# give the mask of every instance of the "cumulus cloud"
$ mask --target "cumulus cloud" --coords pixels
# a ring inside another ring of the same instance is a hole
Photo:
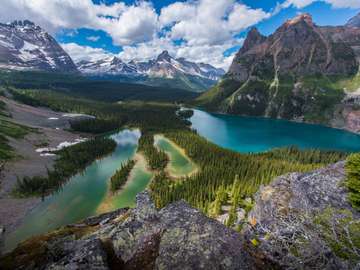
[[[70,55],[74,62],[79,62],[84,60],[89,61],[96,61],[107,57],[114,56],[114,55],[101,48],[94,48],[87,46],[82,46],[75,43],[68,43],[66,44],[60,44],[65,51]]]
[[[360,1],[358,0],[287,0],[281,5],[285,8],[290,7],[288,6],[293,6],[297,8],[302,8],[307,6],[315,2],[323,2],[327,3],[331,5],[335,8],[360,8]]]
[[[100,36],[88,36],[90,37],[86,37],[86,39],[93,42],[97,42],[100,38]]]
[[[232,40],[220,45],[191,45],[187,44],[175,45],[170,38],[158,38],[148,42],[140,43],[135,46],[124,46],[122,52],[120,52],[118,56],[125,61],[136,60],[140,61],[153,59],[157,57],[162,51],[167,50],[170,54],[172,56],[176,58],[186,58],[187,60],[199,63],[209,63],[217,67],[227,69],[231,63],[234,55],[232,55],[225,57],[223,53],[229,49],[236,45],[240,45],[243,43],[243,39]]]
[[[196,45],[209,44],[213,45],[227,43],[234,35],[250,26],[255,24],[271,16],[271,14],[267,13],[260,9],[252,9],[246,5],[237,3],[235,0],[201,0],[189,2],[173,4],[161,10],[160,22],[165,25],[171,25],[170,36],[174,39],[182,39],[186,41],[191,45]]]
[[[279,0],[279,4],[271,11],[267,12],[259,8],[252,8],[246,5],[240,0],[196,0],[178,1],[162,8],[158,15],[151,1],[137,0],[132,4],[126,4],[122,1],[118,1],[112,4],[106,4],[102,1],[96,5],[92,0],[7,0],[1,2],[0,15],[1,21],[10,21],[16,19],[29,19],[53,34],[63,31],[70,33],[76,33],[76,29],[85,28],[104,31],[111,37],[114,44],[122,47],[124,51],[119,54],[125,60],[137,59],[141,60],[154,58],[163,50],[168,50],[174,57],[184,57],[192,61],[209,63],[219,67],[227,67],[231,61],[232,56],[224,57],[223,52],[238,44],[242,41],[237,39],[238,34],[250,27],[274,15],[280,10],[288,7],[303,8],[315,2],[324,2],[329,4],[334,8],[360,8],[360,0]],[[83,47],[72,43],[63,46],[75,60],[83,59],[93,59],[113,55],[100,48]],[[91,36],[87,39],[96,42],[99,37]]]
[[[157,13],[149,2],[137,2],[136,4],[128,6],[121,2],[115,3],[111,5],[99,4],[95,4],[90,0],[26,0],[6,0],[1,3],[0,18],[5,21],[9,21],[17,19],[29,19],[53,33],[63,28],[68,29],[87,28],[104,31],[111,35],[116,45],[126,45],[150,39],[156,33],[157,27]]]

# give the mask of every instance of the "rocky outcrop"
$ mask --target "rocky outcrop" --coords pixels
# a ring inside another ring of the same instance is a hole
[[[359,14],[352,18],[347,22],[346,26],[351,27],[360,27],[360,12]]]
[[[13,251],[0,259],[0,269],[172,269],[323,269],[360,269],[360,213],[355,211],[347,201],[347,191],[344,183],[345,175],[343,161],[309,173],[293,173],[279,177],[267,186],[263,186],[255,195],[255,205],[247,215],[246,222],[241,221],[242,229],[240,233],[226,227],[218,221],[209,218],[183,201],[173,203],[160,210],[156,209],[147,191],[137,196],[137,206],[133,209],[121,209],[117,211],[88,219],[79,224],[70,225],[45,235],[35,237],[22,243]]]
[[[322,169],[306,174],[293,173],[276,179],[268,186],[262,187],[255,197],[256,205],[248,215],[251,225],[247,225],[243,231],[245,238],[256,243],[255,251],[264,253],[268,258],[279,264],[281,268],[288,269],[357,269],[360,265],[360,213],[353,210],[347,199],[347,191],[344,185],[344,163],[341,162]]]
[[[224,69],[214,67],[208,64],[191,62],[183,58],[174,58],[167,51],[163,51],[157,58],[146,61],[137,61],[133,60],[127,63],[116,57],[109,57],[95,61],[82,61],[77,64],[80,71],[87,76],[99,76],[105,78],[109,78],[127,82],[132,82],[150,85],[155,85],[186,89],[194,91],[204,91],[215,84],[225,73]]]
[[[0,68],[20,70],[36,70],[56,72],[64,72],[68,73],[73,72],[77,72],[77,68],[70,57],[61,47],[54,38],[38,26],[29,21],[25,20],[26,21],[15,21],[9,24],[0,24]]]
[[[239,81],[244,81],[248,80],[250,76],[257,77],[269,76],[271,78],[282,75],[303,76],[318,73],[329,75],[342,74],[340,75],[354,74],[358,71],[358,67],[353,50],[345,44],[337,44],[328,39],[313,22],[312,17],[308,14],[302,14],[295,18],[286,22],[273,34],[267,38],[258,33],[256,29],[251,30],[248,35],[243,47],[234,59],[227,76]]]
[[[197,210],[192,208],[186,203],[182,201],[174,203],[158,211],[146,192],[137,195],[137,208],[130,210],[120,210],[116,213],[89,219],[80,224],[68,226],[50,234],[28,240],[22,244],[10,254],[0,260],[3,269],[175,269],[254,269],[258,263],[261,267],[261,262],[253,260],[243,248],[244,242],[238,233],[207,217]]]
[[[263,36],[254,27],[248,34],[243,46],[236,55],[228,72],[216,86],[198,98],[197,104],[211,110],[234,114],[260,116],[331,125],[353,131],[359,130],[360,126],[354,127],[354,121],[349,120],[349,111],[359,110],[356,105],[344,104],[348,92],[355,92],[360,86],[359,82],[360,44],[360,28],[347,26],[329,27],[317,26],[309,14],[302,14],[286,22],[271,35],[267,37]]]

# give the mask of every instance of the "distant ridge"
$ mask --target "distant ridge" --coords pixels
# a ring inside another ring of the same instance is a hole
[[[78,72],[76,66],[69,55],[64,51],[54,38],[41,28],[30,21],[25,20],[23,21],[17,21],[7,24],[0,24],[0,68],[19,70],[37,70],[55,72],[62,72],[71,73]]]

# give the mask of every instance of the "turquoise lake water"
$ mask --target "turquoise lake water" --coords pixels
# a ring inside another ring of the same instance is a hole
[[[33,235],[40,234],[68,224],[74,223],[90,216],[97,214],[97,209],[106,197],[108,190],[108,183],[109,179],[122,164],[133,157],[136,151],[140,132],[139,130],[125,130],[111,136],[117,142],[117,147],[112,154],[102,159],[96,161],[86,168],[83,172],[72,177],[62,189],[56,193],[47,197],[26,216],[21,226],[14,232],[8,235],[5,241],[5,250],[9,250],[15,247],[19,242],[28,238]],[[135,202],[135,195],[145,189],[150,179],[149,175],[139,171],[140,175],[135,177],[135,181],[126,186],[119,194],[117,199],[122,207],[133,206]],[[117,208],[116,204],[113,209],[109,209],[109,211]]]
[[[193,128],[197,130],[200,135],[206,138],[210,141],[225,148],[244,153],[249,152],[260,152],[269,150],[273,148],[288,146],[293,145],[303,149],[314,148],[355,152],[360,151],[360,136],[349,132],[317,125],[305,124],[273,119],[216,114],[209,113],[199,110],[194,110],[194,116],[190,119]]]
[[[194,114],[191,119],[192,127],[196,129],[200,135],[220,146],[240,152],[260,152],[269,150],[273,148],[295,145],[303,149],[308,148],[317,148],[329,150],[360,151],[360,136],[352,133],[322,126],[297,123],[281,120],[234,116],[208,113],[200,110],[194,110]],[[13,248],[21,241],[33,235],[40,234],[67,224],[73,223],[97,213],[97,209],[106,198],[109,179],[120,166],[124,162],[134,157],[140,135],[140,130],[125,130],[111,136],[116,141],[118,146],[112,154],[100,160],[95,161],[81,173],[71,178],[67,184],[56,194],[49,196],[29,213],[20,227],[5,239],[5,249],[9,250]],[[151,178],[151,174],[147,173],[141,168],[136,168],[133,181],[127,184],[113,201],[114,208],[134,205],[136,194],[145,189]],[[162,146],[171,147],[163,143]]]

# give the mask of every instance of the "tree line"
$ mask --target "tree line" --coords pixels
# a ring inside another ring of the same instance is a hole
[[[154,135],[155,134],[147,132],[149,133],[142,134],[141,138],[139,140],[139,144],[138,149],[139,151],[144,153],[146,159],[152,171],[153,170],[164,170],[167,165],[169,160],[167,154],[163,151],[157,149],[154,145]]]
[[[180,131],[166,133],[165,136],[183,148],[191,159],[200,166],[199,172],[193,176],[185,178],[179,181],[170,180],[168,176],[162,172],[155,176],[150,186],[153,198],[158,207],[162,207],[172,202],[184,199],[193,206],[201,210],[206,214],[214,216],[219,215],[222,204],[232,205],[234,209],[241,206],[246,207],[246,198],[252,197],[261,185],[267,185],[276,177],[289,172],[306,172],[340,160],[345,158],[346,154],[338,152],[329,151],[323,152],[319,150],[300,150],[294,147],[279,149],[259,154],[243,154],[224,149],[207,141],[207,140],[199,136],[194,131],[178,130]]]
[[[118,169],[115,173],[110,179],[111,187],[111,191],[114,192],[118,190],[126,183],[131,172],[134,167],[136,162],[133,160],[129,160],[124,164],[122,164],[120,169]]]
[[[15,195],[27,197],[28,196],[45,196],[60,189],[67,181],[70,177],[83,170],[92,162],[96,159],[100,158],[112,152],[116,147],[116,142],[108,138],[98,137],[93,139],[65,148],[56,152],[57,156],[53,169],[48,169],[47,176],[43,177],[38,176],[30,177],[18,178],[14,191]]]

